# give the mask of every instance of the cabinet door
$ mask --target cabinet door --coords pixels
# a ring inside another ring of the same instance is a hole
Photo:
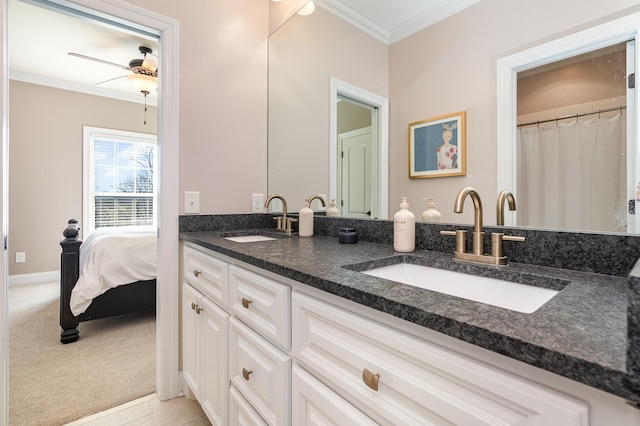
[[[413,425],[433,424],[480,425],[513,425],[538,424],[547,426],[588,425],[588,406],[583,402],[424,340],[418,339],[365,318],[301,294],[293,293],[293,354],[299,363],[344,398],[379,423]]]
[[[324,425],[332,425],[337,426],[348,425],[373,426],[377,424],[326,386],[297,365],[292,365],[292,424],[301,426]]]
[[[195,308],[200,305],[201,294],[188,284],[183,284],[182,299],[182,347],[183,369],[183,377],[186,384],[197,399],[200,400],[200,382],[199,378],[200,374],[199,368],[200,356],[200,340],[198,337],[200,334],[200,323],[197,316]]]
[[[229,321],[230,325],[229,354],[229,373],[231,382],[242,394],[269,425],[290,425],[291,375],[291,360],[289,356],[282,352],[237,319],[233,317]]]
[[[201,309],[199,317],[201,333],[199,338],[201,350],[200,365],[200,396],[199,401],[205,413],[213,425],[224,426],[228,424],[227,418],[228,404],[228,358],[227,354],[228,338],[228,321],[229,315],[223,310],[207,298],[203,297],[200,304]]]

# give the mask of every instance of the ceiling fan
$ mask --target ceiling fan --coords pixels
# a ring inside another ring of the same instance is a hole
[[[85,55],[73,52],[68,52],[68,55],[97,62],[117,67],[131,72],[126,76],[144,96],[145,100],[145,116],[144,123],[146,126],[146,115],[147,109],[146,98],[153,90],[157,90],[158,82],[157,83],[158,71],[158,60],[156,55],[154,55],[152,49],[146,46],[139,46],[139,50],[143,58],[132,59],[127,66]],[[99,85],[125,77],[123,76],[114,78],[97,83]]]
[[[157,88],[157,75],[158,61],[157,56],[153,54],[153,50],[146,46],[139,46],[139,50],[143,58],[136,58],[131,60],[127,66],[82,54],[68,51],[68,55],[97,62],[117,67],[132,72],[126,76],[145,96]],[[98,83],[96,85],[104,84],[104,83],[124,77],[124,75],[113,79],[106,80]]]

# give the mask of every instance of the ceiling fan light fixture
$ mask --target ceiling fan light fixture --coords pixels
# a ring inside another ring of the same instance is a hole
[[[142,63],[141,66],[145,69],[152,73],[157,73],[158,63],[158,58],[150,54],[146,54]]]
[[[145,94],[145,96],[153,91],[157,90],[157,78],[148,75],[132,73],[127,75],[127,77],[141,93]]]

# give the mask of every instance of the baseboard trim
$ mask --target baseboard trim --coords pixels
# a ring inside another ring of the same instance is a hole
[[[56,281],[60,279],[60,271],[48,271],[50,272],[45,272],[25,274],[11,275],[8,278],[8,285],[9,287],[13,286],[29,284],[41,283],[45,282]]]

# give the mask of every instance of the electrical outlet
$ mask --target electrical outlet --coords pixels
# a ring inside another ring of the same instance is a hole
[[[283,208],[282,201],[277,198],[273,198],[270,203],[271,213],[281,213],[283,212]]]
[[[26,260],[26,253],[24,252],[16,252],[15,255],[15,263],[24,263]]]
[[[317,211],[326,211],[326,206],[330,205],[329,204],[329,200],[327,198],[326,194],[317,194],[325,201],[325,205],[323,205],[319,200],[318,203],[318,207]]]
[[[196,214],[200,213],[199,192],[189,191],[184,191],[184,210],[185,214]]]
[[[252,213],[263,213],[264,211],[264,194],[252,194],[252,207],[251,209]]]

